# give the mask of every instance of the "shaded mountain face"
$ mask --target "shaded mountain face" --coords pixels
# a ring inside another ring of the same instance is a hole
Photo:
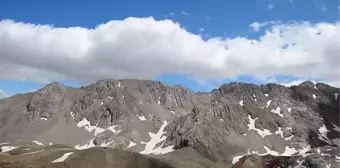
[[[257,85],[241,83],[232,83],[223,85],[209,93],[194,93],[187,89],[180,86],[168,86],[159,82],[142,80],[115,80],[107,79],[88,86],[79,88],[70,88],[54,82],[35,92],[13,96],[5,99],[0,100],[0,143],[10,143],[0,145],[4,154],[0,156],[11,160],[23,154],[15,155],[8,153],[25,145],[38,145],[45,148],[56,144],[67,145],[67,149],[72,150],[71,158],[77,153],[86,153],[91,150],[98,151],[109,160],[101,163],[112,166],[115,162],[113,157],[122,155],[126,162],[137,162],[136,157],[150,160],[152,167],[154,162],[160,163],[164,166],[181,167],[199,166],[206,167],[243,167],[267,167],[288,167],[301,166],[318,167],[325,165],[331,167],[337,167],[340,160],[339,148],[340,142],[339,133],[339,89],[321,83],[315,84],[307,81],[297,86],[287,87],[275,84]],[[57,159],[54,148],[50,147],[51,159]],[[36,165],[56,165],[49,160]],[[71,161],[65,155],[64,167],[69,166],[67,161]],[[26,162],[20,160],[15,163],[22,164]],[[36,159],[48,156],[40,155]],[[94,159],[99,156],[91,154]],[[132,156],[132,160],[124,155]],[[26,155],[36,155],[41,152]]]

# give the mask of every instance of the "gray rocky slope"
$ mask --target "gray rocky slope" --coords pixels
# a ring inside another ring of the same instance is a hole
[[[3,153],[0,157],[0,164],[10,167],[10,163],[14,163],[24,167],[30,165],[49,167],[90,167],[94,165],[126,167],[145,167],[286,167],[338,167],[340,162],[339,145],[339,89],[321,83],[315,84],[307,81],[297,86],[287,87],[275,84],[259,85],[240,83],[232,83],[223,85],[209,93],[194,93],[187,89],[180,86],[168,86],[159,82],[142,80],[115,80],[107,79],[88,86],[77,88],[66,87],[58,83],[53,83],[35,92],[17,95],[0,100],[0,146]],[[61,162],[51,162],[66,153],[72,153]],[[80,161],[82,157],[92,158],[93,162],[87,161]],[[60,144],[67,145],[61,148],[52,144]],[[27,150],[23,150],[26,145],[32,146]],[[30,158],[25,160],[22,154]]]

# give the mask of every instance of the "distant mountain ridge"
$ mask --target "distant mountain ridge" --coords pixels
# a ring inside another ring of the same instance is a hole
[[[52,83],[34,92],[14,96],[0,100],[0,141],[1,151],[9,153],[4,160],[0,157],[0,163],[10,160],[16,160],[16,165],[27,161],[17,161],[18,154],[9,154],[16,150],[24,153],[23,146],[30,145],[32,149],[41,148],[51,153],[37,157],[38,152],[33,154],[38,161],[33,164],[37,166],[63,167],[89,166],[81,162],[75,162],[75,158],[80,157],[79,152],[95,150],[105,154],[106,160],[101,163],[107,166],[113,166],[117,162],[122,168],[131,166],[112,158],[115,154],[125,158],[127,162],[139,162],[126,156],[156,158],[156,162],[166,167],[209,167],[254,166],[265,167],[264,161],[272,160],[270,166],[292,167],[313,165],[315,167],[336,167],[340,160],[339,148],[340,144],[339,131],[339,89],[322,83],[315,84],[309,81],[304,82],[297,86],[287,87],[276,84],[258,85],[235,82],[223,85],[209,93],[195,93],[181,86],[169,86],[156,81],[144,80],[121,80],[105,79],[91,85],[78,88],[67,87],[59,83]],[[65,153],[68,149],[73,152],[61,162],[52,163],[52,159],[57,159],[55,152],[61,150],[53,144],[60,144],[67,145]],[[50,159],[40,161],[45,156]],[[264,157],[268,154],[274,157]],[[185,163],[183,159],[190,160]]]

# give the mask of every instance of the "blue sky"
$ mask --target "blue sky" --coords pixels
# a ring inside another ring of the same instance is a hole
[[[82,27],[88,29],[95,29],[98,25],[107,23],[112,20],[123,20],[129,17],[135,17],[139,18],[152,17],[157,21],[167,19],[171,20],[180,24],[182,29],[188,32],[201,37],[205,41],[213,38],[230,39],[241,37],[249,39],[260,39],[268,29],[262,29],[258,31],[253,31],[249,25],[255,22],[257,23],[280,22],[286,23],[307,21],[316,24],[324,22],[334,25],[339,19],[339,0],[267,0],[240,0],[228,1],[224,0],[218,1],[194,0],[181,1],[177,0],[167,1],[159,1],[155,0],[145,1],[104,1],[68,0],[51,1],[39,0],[28,1],[16,0],[2,0],[0,7],[0,20],[9,19],[16,23],[21,22],[26,24],[43,25],[51,25],[58,28]],[[223,83],[234,81],[250,82],[259,84],[268,82],[268,80],[260,80],[248,74],[242,74],[220,77],[202,81],[195,80],[195,74],[190,74],[190,70],[158,74],[151,78],[170,84],[181,84],[195,91],[209,91]],[[40,88],[46,84],[30,77],[23,79],[23,77],[14,78],[4,75],[0,75],[0,90],[10,94],[22,93]],[[293,73],[278,70],[273,72],[271,79],[275,78],[274,82],[289,82],[301,79],[310,79],[315,80],[318,78],[323,79],[322,74],[311,78],[303,74],[297,76],[289,75]],[[78,87],[88,82],[82,78],[75,75],[71,77],[48,79],[51,81],[59,81],[67,85]],[[43,67],[33,64],[25,65],[25,67],[32,66],[38,70]],[[0,60],[5,51],[0,49]],[[9,53],[6,49],[6,55],[11,55],[15,52]],[[63,72],[62,76],[68,76],[67,72]],[[13,59],[6,64],[13,63]],[[51,69],[42,69],[51,72]],[[273,26],[270,24],[265,24],[265,26]],[[112,78],[119,78],[113,75]],[[40,47],[35,47],[38,51]],[[335,78],[329,78],[330,81]],[[59,57],[56,53],[55,57]],[[280,74],[284,72],[287,74]]]

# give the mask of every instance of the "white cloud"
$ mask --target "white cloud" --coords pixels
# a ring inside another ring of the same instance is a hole
[[[7,93],[6,93],[0,89],[0,99],[1,99],[11,96]]]
[[[169,15],[172,16],[176,14],[174,12],[170,12]]]
[[[205,18],[208,20],[212,19],[208,16]]]
[[[244,37],[228,38],[211,38],[205,41],[198,35],[188,32],[177,23],[170,20],[163,20],[157,21],[152,18],[128,18],[124,20],[115,20],[100,25],[94,29],[90,29],[79,27],[57,28],[47,25],[37,25],[7,20],[0,21],[0,79],[31,80],[42,82],[48,82],[52,80],[73,80],[87,83],[106,78],[124,78],[153,79],[157,76],[166,73],[187,74],[199,80],[220,80],[241,75],[248,75],[265,79],[277,74],[291,76],[298,78],[309,79],[315,78],[330,81],[337,81],[339,77],[339,43],[340,23],[322,23],[312,24],[307,22],[286,24],[282,23],[273,24],[266,26],[265,33],[257,40]]]
[[[252,29],[252,31],[257,32],[259,32],[260,28],[268,24],[266,23],[268,22],[261,23],[257,22],[253,22],[253,23],[249,25]]]
[[[268,9],[273,9],[274,8],[274,4],[270,4],[266,7],[268,7]]]
[[[181,11],[181,14],[187,16],[191,15],[185,11]]]
[[[297,80],[292,80],[294,81],[279,83],[282,85],[288,87],[292,86],[296,86],[306,81],[306,80],[299,79]],[[311,82],[315,83],[317,82],[313,81]]]

